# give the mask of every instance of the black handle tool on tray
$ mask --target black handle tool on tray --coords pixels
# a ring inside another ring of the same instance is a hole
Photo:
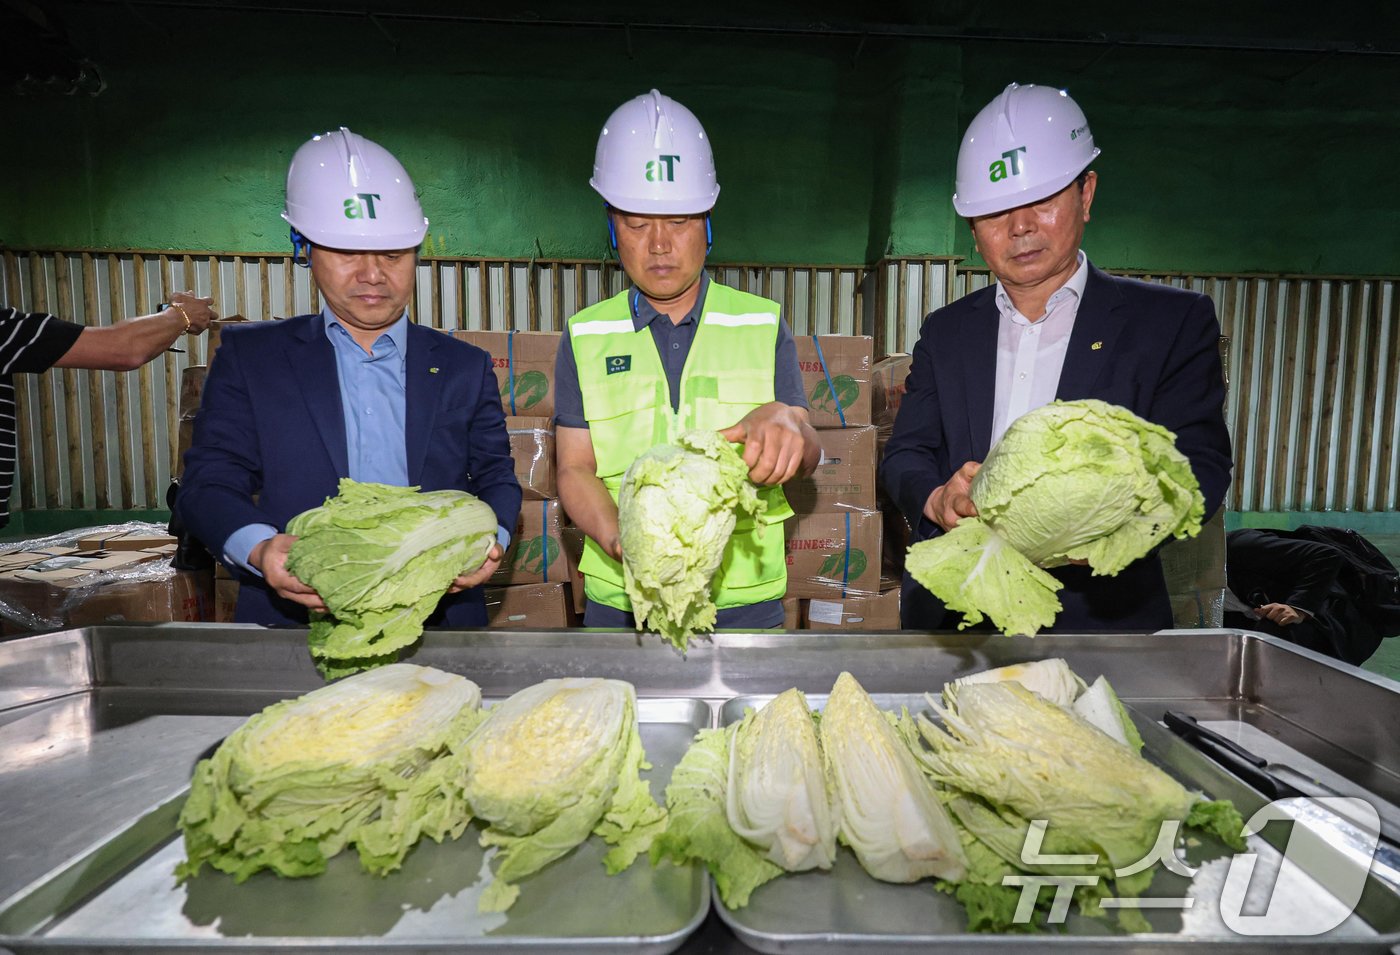
[[[1168,728],[1233,774],[1271,799],[1297,797],[1314,798],[1331,796],[1360,798],[1370,803],[1379,815],[1379,831],[1383,840],[1400,847],[1400,827],[1387,817],[1389,807],[1381,806],[1377,798],[1364,792],[1343,793],[1307,773],[1285,764],[1273,763],[1223,735],[1202,725],[1192,716],[1176,711],[1165,711],[1163,719]]]

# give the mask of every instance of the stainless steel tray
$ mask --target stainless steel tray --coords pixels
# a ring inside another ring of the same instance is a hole
[[[554,873],[542,873],[526,884],[512,915],[530,913],[540,935],[466,935],[473,904],[443,897],[468,875],[437,873],[434,857],[454,846],[418,846],[411,891],[392,888],[403,872],[380,881],[354,873],[355,895],[315,890],[333,876],[275,885],[297,895],[295,905],[269,892],[266,907],[229,908],[228,921],[192,926],[182,908],[136,887],[139,872],[168,872],[167,862],[149,854],[170,850],[171,820],[196,758],[259,707],[323,684],[307,659],[304,630],[272,630],[236,625],[171,624],[155,626],[110,625],[0,641],[0,901],[0,947],[24,952],[393,951],[564,949],[575,947],[563,911],[583,899],[622,934],[594,940],[597,948],[720,953],[753,951],[712,912],[688,938],[642,935],[649,913],[622,911],[619,881],[601,876],[584,855],[586,877],[551,888],[549,906],[533,911],[531,893]],[[1247,817],[1262,799],[1155,724],[1164,709],[1182,709],[1260,750],[1262,736],[1277,745],[1271,756],[1295,753],[1366,792],[1400,804],[1400,685],[1251,632],[1172,631],[1153,634],[1043,635],[1032,640],[984,634],[806,632],[720,635],[694,644],[685,659],[651,636],[599,631],[429,633],[412,660],[469,675],[492,700],[545,678],[588,674],[627,679],[647,701],[703,701],[713,713],[734,697],[776,694],[791,685],[823,697],[843,669],[883,699],[912,698],[956,676],[1008,663],[1062,655],[1082,675],[1105,674],[1138,715],[1153,759],[1208,793],[1234,799]],[[920,944],[952,951],[1013,952],[1099,948],[1175,953],[1184,945],[1259,955],[1345,946],[1350,951],[1400,952],[1400,904],[1386,887],[1370,886],[1345,934],[1256,938],[1175,932],[1130,937],[1070,933],[1038,936],[968,936],[961,920],[913,926]],[[901,935],[855,940],[852,930],[886,909],[882,885],[867,879],[860,910],[838,926],[850,939],[779,939],[784,950],[909,950]],[[658,794],[696,722],[648,720],[643,726]],[[421,932],[439,916],[435,898],[459,907],[450,935],[402,937],[376,923],[387,897],[408,903]],[[187,888],[198,903],[224,907],[245,888],[208,873]],[[834,902],[818,888],[836,880],[817,874],[795,901],[798,918],[823,917]],[[146,933],[113,943],[109,923],[78,928],[99,903]],[[292,910],[304,923],[337,927],[333,935],[281,934]],[[693,870],[650,868],[641,860],[625,876],[648,882]],[[662,725],[677,738],[658,745],[652,737]],[[203,896],[206,877],[226,890]],[[945,900],[925,885],[930,909]],[[162,904],[173,922],[155,917]]]
[[[969,942],[966,913],[959,902],[935,890],[929,881],[903,885],[880,882],[867,875],[847,848],[841,848],[834,868],[783,876],[756,889],[746,907],[731,911],[713,889],[715,911],[742,941],[758,951],[772,953],[922,950],[940,943]],[[1064,921],[1061,942],[1073,939],[1075,945],[1129,943],[1136,948],[1143,940],[1189,942],[1238,939],[1221,918],[1221,892],[1230,864],[1231,850],[1215,838],[1197,835],[1189,842],[1185,861],[1198,872],[1189,879],[1159,868],[1145,896],[1169,899],[1190,898],[1190,908],[1144,909],[1143,914],[1154,929],[1151,936],[1117,931],[1111,916],[1097,921],[1072,913]],[[1232,798],[1247,818],[1263,801],[1241,784],[1220,780],[1215,766],[1137,710],[1132,714],[1145,739],[1144,754],[1188,787],[1218,798]],[[1257,869],[1251,885],[1251,903],[1277,913],[1281,935],[1290,916],[1331,908],[1344,911],[1323,885],[1309,875],[1283,884],[1270,900],[1268,889],[1275,884],[1283,858],[1282,851],[1259,836],[1249,837],[1249,851],[1258,855]],[[1376,946],[1381,932],[1400,933],[1400,885],[1376,880],[1367,910],[1377,926],[1354,912],[1325,936],[1328,949],[1353,944]],[[740,721],[748,708],[759,709],[773,697],[768,694],[734,698],[721,706],[720,725]],[[891,711],[928,712],[923,695],[871,694],[878,707]],[[823,710],[827,694],[808,694],[809,705]],[[1098,674],[1082,673],[1090,681]]]
[[[486,883],[487,854],[476,841],[481,826],[473,824],[458,840],[439,845],[426,840],[411,851],[402,869],[381,880],[363,873],[353,850],[334,857],[323,875],[296,881],[261,872],[241,885],[208,868],[181,887],[172,873],[185,854],[176,823],[187,788],[181,790],[118,832],[44,876],[0,906],[0,944],[16,952],[62,950],[120,952],[280,949],[382,952],[515,952],[522,948],[612,952],[664,953],[672,951],[701,924],[709,908],[708,877],[698,869],[669,867],[654,872],[644,856],[625,872],[606,878],[601,865],[606,846],[593,837],[564,858],[520,883],[520,897],[508,913],[481,915],[476,902]],[[208,741],[210,746],[240,723],[243,717],[186,716],[194,725],[187,730],[170,710],[188,710],[190,699],[178,695],[97,689],[90,700],[65,699],[62,709],[139,712],[162,726],[160,739],[185,754]],[[701,699],[640,699],[639,728],[652,769],[643,773],[657,797],[696,731],[712,721],[711,707]],[[0,727],[0,741],[55,739],[53,716],[39,710]]]

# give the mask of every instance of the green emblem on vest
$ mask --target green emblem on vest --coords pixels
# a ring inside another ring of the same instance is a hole
[[[606,358],[606,373],[609,375],[616,373],[626,372],[630,370],[631,360],[631,355],[623,356],[610,356]]]

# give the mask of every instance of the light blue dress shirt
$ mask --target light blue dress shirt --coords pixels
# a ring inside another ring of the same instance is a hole
[[[408,319],[406,314],[376,338],[368,354],[327,307],[322,310],[325,332],[335,352],[346,437],[349,474],[355,481],[408,486],[406,435],[406,390],[405,379]],[[259,572],[247,562],[252,549],[279,532],[270,524],[250,524],[232,533],[224,545],[225,559],[253,573]],[[502,549],[508,547],[510,535],[505,528],[497,526]]]

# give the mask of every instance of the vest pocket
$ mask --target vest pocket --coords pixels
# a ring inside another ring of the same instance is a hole
[[[772,368],[761,371],[757,370],[745,373],[729,373],[719,374],[714,377],[714,392],[711,396],[699,393],[709,389],[697,389],[693,392],[696,420],[709,420],[717,422],[717,430],[737,423],[753,409],[774,400]],[[702,411],[700,405],[711,405]]]

